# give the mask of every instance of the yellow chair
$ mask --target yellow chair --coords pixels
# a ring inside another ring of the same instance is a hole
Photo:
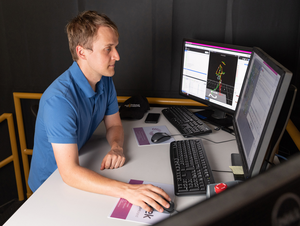
[[[16,181],[18,194],[18,197],[20,201],[24,200],[23,186],[22,184],[21,173],[20,169],[18,153],[16,140],[14,124],[13,119],[13,115],[10,113],[5,113],[0,116],[0,123],[6,119],[8,124],[8,128],[10,140],[12,155],[8,157],[0,162],[0,168],[4,167],[4,166],[13,161],[15,174]]]

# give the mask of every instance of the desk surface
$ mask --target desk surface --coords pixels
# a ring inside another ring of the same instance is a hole
[[[57,169],[45,182],[18,210],[6,223],[5,226],[16,225],[119,225],[141,225],[138,223],[118,220],[108,218],[108,217],[119,199],[113,197],[86,192],[71,187],[63,182]],[[145,115],[143,119],[134,121],[122,120],[125,136],[124,150],[126,157],[126,162],[124,166],[118,169],[100,171],[100,163],[110,147],[105,137],[105,129],[103,123],[101,123],[91,138],[87,143],[80,151],[80,164],[101,174],[107,177],[121,181],[126,182],[133,179],[169,184],[173,184],[173,180],[169,157],[169,144],[159,144],[148,146],[138,146],[133,130],[136,127],[146,127],[152,125],[144,123]],[[234,176],[230,173],[215,171],[230,171],[228,166],[231,165],[230,153],[237,153],[237,147],[234,136],[223,131],[214,131],[210,134],[202,137],[218,142],[232,140],[226,143],[216,144],[203,139],[203,142],[210,164],[216,182],[232,181]],[[195,203],[205,199],[204,195],[192,196],[176,197],[174,201],[178,212]],[[166,125],[171,134],[178,134],[178,131],[161,115],[158,125]],[[161,112],[162,108],[151,108],[150,112]],[[181,135],[173,137],[176,140],[184,139]]]

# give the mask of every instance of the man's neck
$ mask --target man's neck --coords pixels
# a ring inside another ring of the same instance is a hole
[[[101,80],[102,76],[96,75],[92,73],[88,70],[87,69],[87,68],[83,66],[85,65],[81,63],[79,59],[77,62],[77,63],[79,67],[83,73],[93,90],[94,91],[96,92],[96,84]]]

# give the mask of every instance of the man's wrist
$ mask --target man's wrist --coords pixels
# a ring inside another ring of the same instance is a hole
[[[123,147],[117,143],[115,143],[111,146],[111,150],[118,150],[123,152]]]

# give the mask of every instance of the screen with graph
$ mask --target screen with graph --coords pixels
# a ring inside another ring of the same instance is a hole
[[[181,78],[180,87],[180,94],[212,107],[212,109],[222,111],[233,114],[235,110],[243,83],[245,75],[251,55],[252,48],[238,46],[204,41],[184,39],[183,41],[182,60],[182,65],[180,73]]]

